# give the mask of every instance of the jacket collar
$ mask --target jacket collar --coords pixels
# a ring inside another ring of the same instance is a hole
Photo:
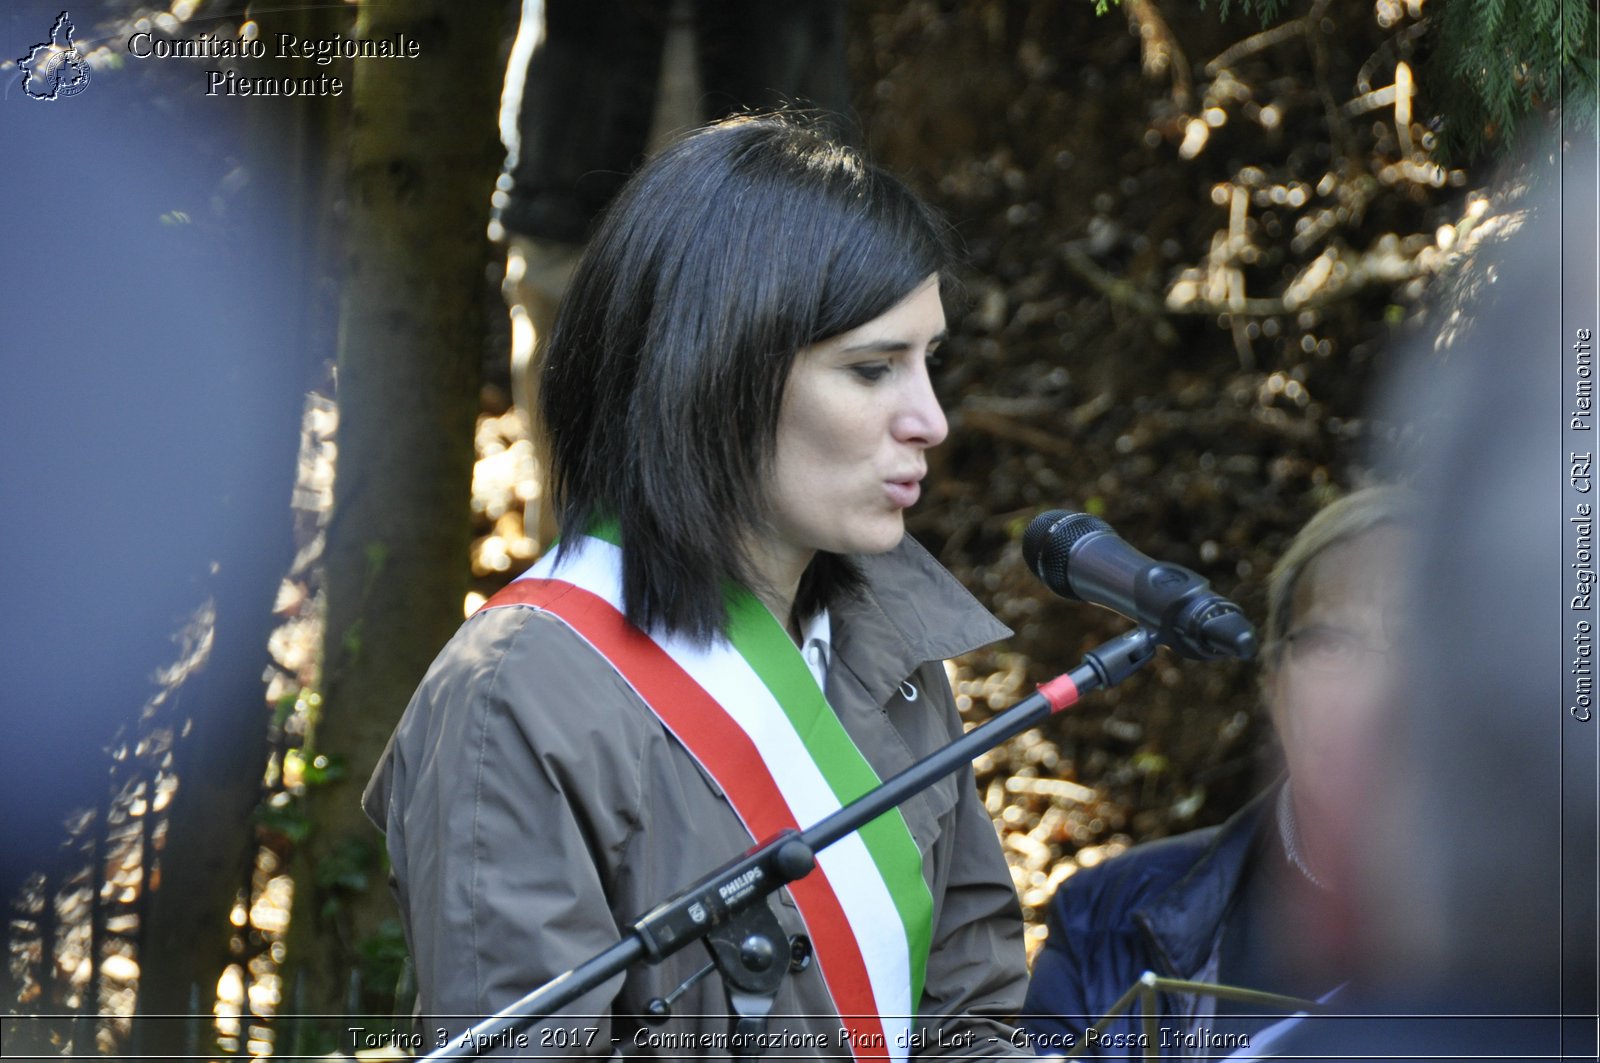
[[[832,605],[834,657],[851,669],[878,705],[884,703],[902,680],[924,663],[951,658],[1009,636],[1012,632],[992,615],[921,546],[907,534],[896,548],[886,554],[855,556],[867,583],[864,591]]]
[[[1153,939],[1159,956],[1172,966],[1167,975],[1187,979],[1203,967],[1216,943],[1217,934],[1238,889],[1260,829],[1271,819],[1271,806],[1281,782],[1255,797],[1219,827],[1211,844],[1185,875],[1147,904],[1131,914]]]

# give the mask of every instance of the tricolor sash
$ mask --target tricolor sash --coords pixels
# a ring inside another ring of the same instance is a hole
[[[879,784],[879,778],[843,727],[786,631],[754,595],[739,589],[728,594],[728,635],[705,647],[671,634],[641,632],[623,614],[620,548],[602,539],[588,536],[569,542],[557,567],[554,551],[488,601],[484,607],[530,606],[557,617],[601,654],[722,789],[753,840],[767,838],[781,830],[810,827]],[[922,874],[922,856],[897,808],[818,853],[818,868],[789,888],[812,942],[816,962],[838,1013],[855,1059],[906,1059],[924,978],[931,933],[932,897]]]

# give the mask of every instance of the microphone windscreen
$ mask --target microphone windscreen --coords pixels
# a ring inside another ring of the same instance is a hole
[[[1044,578],[1039,566],[1044,549],[1049,539],[1051,528],[1062,520],[1071,516],[1069,512],[1061,510],[1052,510],[1039,515],[1030,522],[1025,530],[1022,545],[1024,560],[1029,570],[1040,578]]]
[[[1054,592],[1072,598],[1079,598],[1068,581],[1068,566],[1072,547],[1088,535],[1111,531],[1110,525],[1092,515],[1061,510],[1052,510],[1038,516],[1028,525],[1023,538],[1024,560],[1030,570]]]

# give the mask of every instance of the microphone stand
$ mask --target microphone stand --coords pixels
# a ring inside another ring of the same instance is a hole
[[[736,1043],[760,1052],[760,1036],[777,990],[789,966],[790,944],[765,900],[779,888],[808,874],[816,864],[815,853],[840,840],[997,745],[1077,702],[1084,693],[1117,684],[1151,660],[1159,642],[1157,633],[1141,625],[1086,653],[1082,665],[1039,686],[1036,692],[807,829],[782,831],[656,906],[633,923],[617,943],[451,1039],[451,1043],[421,1058],[427,1060],[477,1058],[482,1048],[507,1045],[522,1028],[545,1019],[639,961],[657,963],[696,940],[707,939],[715,965],[727,985]]]

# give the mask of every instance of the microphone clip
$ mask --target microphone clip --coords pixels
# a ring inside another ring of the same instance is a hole
[[[1154,655],[1160,641],[1156,633],[1147,627],[1139,626],[1124,633],[1085,654],[1084,662],[1092,671],[1100,687],[1109,687],[1120,683],[1146,664]]]
[[[673,1005],[685,992],[715,970],[722,978],[731,1022],[730,1045],[738,1049],[733,1058],[746,1059],[762,1054],[768,1021],[784,976],[805,970],[811,963],[811,944],[805,935],[787,936],[771,905],[770,895],[711,928],[703,937],[712,959],[665,997],[649,1000],[643,1022],[658,1027],[671,1019]]]

